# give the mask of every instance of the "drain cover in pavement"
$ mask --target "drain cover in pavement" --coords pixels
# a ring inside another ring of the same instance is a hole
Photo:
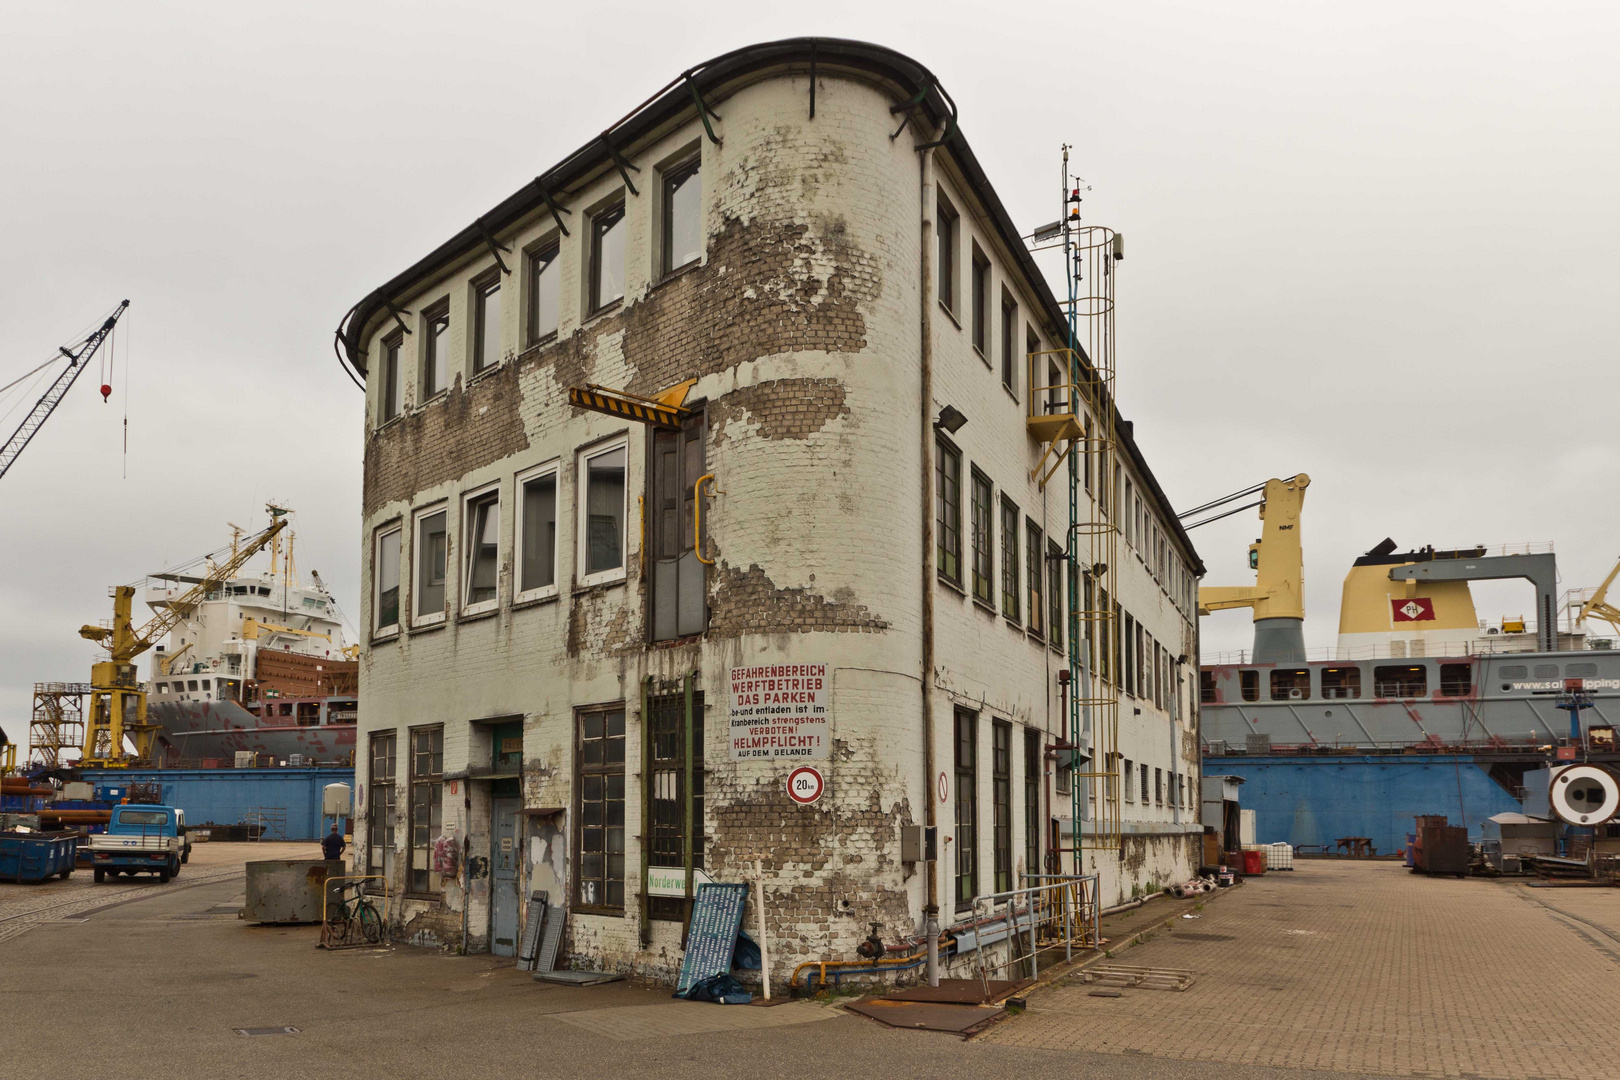
[[[240,1028],[233,1029],[236,1034],[244,1036],[267,1036],[299,1033],[300,1028],[289,1026]]]
[[[625,977],[621,974],[591,971],[569,970],[537,972],[531,977],[536,981],[554,982],[567,985],[586,986],[602,984],[621,980]]]

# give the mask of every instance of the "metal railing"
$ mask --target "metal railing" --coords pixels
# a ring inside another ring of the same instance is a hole
[[[961,943],[966,939],[977,953],[975,966],[987,996],[991,972],[1005,972],[1009,980],[1015,978],[1015,969],[1022,965],[1031,979],[1038,977],[1041,955],[1062,950],[1064,960],[1072,960],[1075,948],[1086,950],[1100,947],[1099,875],[1025,875],[1021,880],[1034,883],[1018,889],[977,896],[972,900],[972,919],[965,929],[955,930],[959,951],[965,951]],[[988,947],[1003,941],[1008,942],[1005,961],[991,963]]]

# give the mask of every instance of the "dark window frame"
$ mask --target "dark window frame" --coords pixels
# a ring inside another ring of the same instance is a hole
[[[1049,537],[1047,541],[1047,562],[1046,566],[1047,586],[1047,641],[1054,649],[1061,650],[1065,639],[1065,622],[1064,615],[1067,604],[1064,586],[1064,571],[1068,564],[1064,551]]]
[[[1014,625],[1022,625],[1022,607],[1020,567],[1021,552],[1018,531],[1021,514],[1017,505],[1003,494],[999,506],[998,526],[1001,536],[1001,610],[1004,617]]]
[[[648,714],[643,722],[652,725],[648,733],[649,761],[643,772],[644,804],[648,809],[648,865],[663,868],[684,868],[685,828],[684,822],[687,731],[685,693],[677,692],[648,698]],[[693,760],[693,869],[703,869],[706,837],[704,822],[705,775],[704,708],[703,691],[694,691],[691,711]],[[689,918],[685,898],[648,896],[649,919],[684,922]],[[659,803],[675,803],[675,817],[672,821],[667,807],[661,812]],[[666,786],[673,792],[673,799],[657,797]]]
[[[460,609],[464,612],[474,609],[482,611],[498,604],[499,598],[501,558],[502,554],[500,545],[502,506],[499,486],[495,485],[464,496],[462,500],[461,528],[462,534],[462,552]],[[474,533],[481,521],[480,511],[489,506],[494,507],[496,540],[490,563],[494,579],[488,586],[491,595],[478,600],[472,599],[480,552],[485,546],[475,538]]]
[[[450,361],[451,340],[450,335],[451,322],[448,301],[442,301],[435,306],[423,312],[422,321],[424,338],[422,349],[422,367],[419,381],[423,402],[447,392],[452,376]],[[442,386],[438,380],[438,370],[442,359]]]
[[[406,548],[404,542],[403,522],[397,518],[375,529],[372,556],[372,636],[397,634],[402,625],[403,573]],[[388,622],[383,622],[383,594],[389,590],[381,587],[384,583],[380,568],[380,558],[385,542],[391,535],[394,539],[395,551],[394,579],[392,589],[394,618]]]
[[[1271,701],[1305,700],[1311,697],[1311,671],[1309,667],[1289,667],[1287,668],[1274,668],[1269,672],[1268,685]],[[1297,698],[1292,695],[1295,690],[1302,691]]]
[[[956,910],[967,910],[978,891],[977,742],[978,713],[958,707],[954,712],[955,853],[954,894]]]
[[[701,221],[702,215],[701,192],[701,158],[696,154],[663,170],[660,182],[660,280],[702,260],[701,250],[691,258],[679,264],[673,264],[674,226],[672,210],[675,189],[687,180],[696,178],[699,184],[698,225],[701,246]]]
[[[627,215],[626,204],[622,196],[591,215],[589,235],[589,263],[588,267],[589,295],[589,315],[593,317],[623,302],[624,293],[604,300],[602,296],[602,247],[604,238],[615,229],[625,224]],[[627,260],[622,258],[619,273],[622,286]]]
[[[995,500],[993,483],[974,465],[970,477],[970,494],[972,541],[972,595],[976,601],[994,610],[995,606],[994,522]]]
[[[555,339],[559,332],[561,311],[560,242],[552,239],[529,253],[526,260],[528,309],[525,330],[528,347],[534,347]],[[540,325],[541,284],[549,272],[555,292],[554,324],[547,330]]]
[[[1031,518],[1026,518],[1024,523],[1025,563],[1025,587],[1027,595],[1027,612],[1026,627],[1030,636],[1040,639],[1045,635],[1045,577],[1044,554],[1046,549],[1044,530]]]
[[[472,286],[474,318],[473,323],[473,339],[472,372],[474,376],[498,366],[502,358],[501,352],[502,342],[500,320],[491,328],[488,309],[490,297],[501,293],[503,284],[499,269],[475,281]],[[488,355],[491,345],[492,333],[494,357]]]
[[[404,409],[403,392],[403,372],[404,362],[403,351],[404,337],[402,333],[397,333],[385,339],[383,345],[382,383],[379,392],[379,407],[380,423],[386,423],[400,416]]]
[[[625,764],[626,734],[625,706],[623,702],[575,709],[574,756],[574,823],[571,831],[574,851],[571,891],[575,911],[619,915],[625,912],[627,836],[624,820],[626,771]],[[611,802],[620,803],[619,870],[616,878],[611,871],[613,816]],[[584,899],[587,884],[599,884],[601,901]],[[600,848],[586,848],[591,829],[601,831]],[[592,805],[601,804],[600,822],[592,825],[589,810]],[[601,858],[600,868],[594,875],[589,873],[592,854]],[[600,718],[601,734],[591,735],[590,719]],[[598,780],[596,795],[590,795],[587,781]],[[617,884],[617,903],[612,902],[613,884]],[[600,752],[592,755],[592,744],[600,747]],[[593,755],[601,760],[587,761]],[[613,795],[616,777],[617,797]]]
[[[368,738],[368,767],[366,801],[367,841],[365,856],[366,873],[390,878],[395,865],[398,821],[397,817],[398,735],[397,728],[384,731],[372,731]],[[379,776],[379,764],[386,764],[386,771]]]
[[[940,303],[954,315],[956,310],[956,277],[957,249],[959,241],[959,214],[946,196],[942,192],[937,195],[936,231],[937,237],[936,291]]]
[[[1024,781],[1023,785],[1025,820],[1025,875],[1036,875],[1045,872],[1040,853],[1044,830],[1041,826],[1041,809],[1040,804],[1044,754],[1041,734],[1037,729],[1024,728]]]
[[[1387,664],[1374,667],[1374,697],[1406,699],[1426,698],[1429,694],[1427,665]]]
[[[1000,336],[1001,358],[1001,379],[1004,386],[1015,399],[1019,398],[1019,378],[1015,355],[1016,331],[1019,324],[1019,307],[1017,301],[1003,288],[1001,300],[1001,331]]]
[[[996,719],[991,723],[992,749],[992,891],[998,893],[1013,889],[1012,846],[1012,725],[1008,721]]]
[[[408,791],[409,837],[406,891],[408,895],[437,897],[443,895],[442,878],[438,889],[432,888],[432,849],[434,841],[443,828],[443,724],[414,726],[408,729],[408,751],[409,756]],[[419,829],[426,844],[418,846]],[[424,865],[417,865],[419,855]],[[421,768],[425,759],[428,768]]]
[[[975,241],[972,246],[970,303],[972,308],[970,320],[972,345],[981,357],[988,360],[989,336],[989,325],[990,263]]]
[[[962,456],[960,450],[941,434],[936,434],[935,496],[936,572],[940,578],[958,588],[963,587],[962,554],[961,476]]]

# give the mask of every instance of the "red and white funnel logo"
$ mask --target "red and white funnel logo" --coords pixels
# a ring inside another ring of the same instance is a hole
[[[1393,621],[1397,623],[1423,621],[1433,621],[1435,617],[1432,598],[1391,599]]]

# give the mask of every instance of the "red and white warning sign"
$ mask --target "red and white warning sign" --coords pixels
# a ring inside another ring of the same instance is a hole
[[[1393,622],[1398,622],[1433,621],[1435,616],[1432,598],[1391,598]]]
[[[830,758],[828,695],[829,667],[824,663],[753,665],[729,669],[729,758],[734,761],[802,758],[821,759]]]
[[[823,776],[816,768],[809,766],[800,766],[791,771],[787,780],[787,791],[792,800],[802,805],[814,803],[821,797],[825,786]]]

